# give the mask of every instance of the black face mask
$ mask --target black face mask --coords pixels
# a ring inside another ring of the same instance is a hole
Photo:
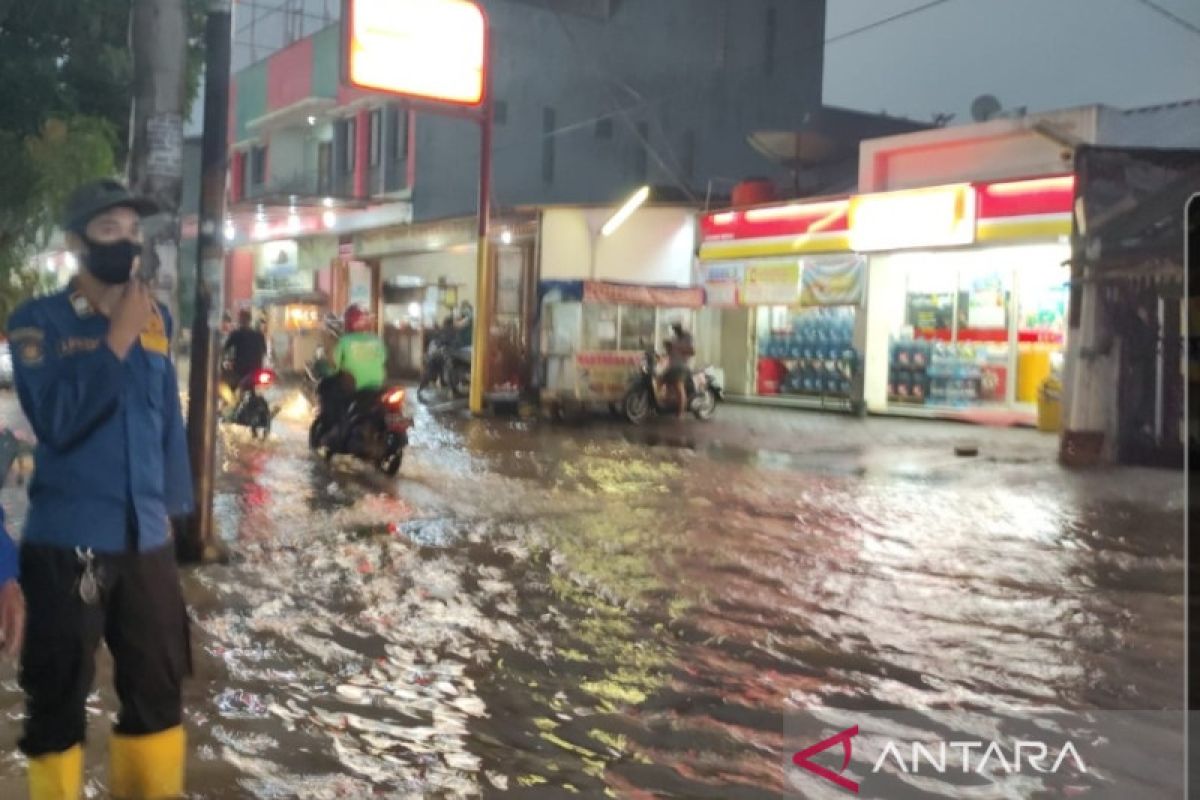
[[[128,282],[131,275],[134,258],[140,255],[142,251],[141,245],[125,239],[109,243],[99,243],[85,238],[88,250],[84,257],[84,262],[89,272],[99,280],[109,285],[118,285]]]

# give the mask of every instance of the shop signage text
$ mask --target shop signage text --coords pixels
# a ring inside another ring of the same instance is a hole
[[[575,357],[576,381],[576,394],[579,399],[596,398],[607,399],[621,396],[627,388],[631,374],[637,369],[644,357],[644,353],[633,351],[597,351],[577,353]]]
[[[487,39],[485,14],[477,4],[468,0],[345,0],[346,33],[344,63],[346,83],[357,88],[403,95],[419,99],[463,106],[479,106],[484,98]]]
[[[698,287],[681,288],[593,282],[588,282],[584,284],[583,299],[584,303],[598,303],[620,305],[640,305],[645,306],[697,308],[704,305],[704,290]]]
[[[965,245],[974,242],[976,215],[976,191],[969,183],[947,186],[856,196],[851,199],[849,214],[851,248],[859,253],[908,248]]]
[[[860,255],[850,254],[845,256],[831,256],[804,260],[801,276],[801,305],[814,306],[856,305],[862,302],[864,293],[865,259]]]
[[[744,305],[792,305],[799,299],[800,277],[800,263],[797,259],[786,261],[768,261],[747,266],[742,298]]]
[[[706,303],[709,307],[718,308],[729,308],[738,307],[740,298],[738,282],[730,280],[719,280],[715,281],[711,280],[705,283]]]
[[[707,262],[812,253],[891,250],[924,247],[960,246],[979,242],[1056,238],[1070,233],[1075,176],[1067,174],[1011,180],[944,186],[835,199],[711,213],[702,218],[701,260]]]

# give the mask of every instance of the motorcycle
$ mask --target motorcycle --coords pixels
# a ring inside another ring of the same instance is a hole
[[[271,408],[262,393],[269,389],[277,379],[275,373],[269,369],[259,369],[246,376],[238,383],[231,406],[224,415],[225,422],[248,427],[255,438],[266,439],[271,431],[272,422],[279,410]]]
[[[404,414],[405,390],[401,388],[390,388],[369,397],[363,392],[349,404],[343,419],[336,419],[328,395],[318,399],[318,413],[309,430],[309,445],[312,450],[323,453],[327,460],[338,454],[351,455],[372,464],[387,476],[396,476],[402,464],[404,448],[408,445],[408,432],[414,421]]]
[[[434,341],[429,347],[426,353],[421,379],[418,389],[418,397],[424,401],[424,391],[432,385],[450,391],[456,399],[466,397],[470,391],[471,368],[472,352],[471,347],[455,347]]]
[[[622,403],[622,408],[627,419],[638,426],[657,414],[677,414],[680,405],[675,385],[663,385],[661,391],[656,388],[659,376],[657,367],[659,359],[654,351],[648,350],[641,366],[631,380]],[[714,369],[709,367],[692,373],[693,392],[688,400],[688,409],[698,420],[705,421],[711,419],[716,409],[717,402],[723,398],[723,391]]]

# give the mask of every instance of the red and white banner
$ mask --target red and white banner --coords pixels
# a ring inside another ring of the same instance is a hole
[[[704,304],[704,289],[697,287],[656,287],[639,285],[585,282],[582,299],[586,303],[594,303],[620,305],[632,305],[677,308],[701,308]]]

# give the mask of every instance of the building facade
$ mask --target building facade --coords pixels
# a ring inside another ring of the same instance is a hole
[[[736,4],[706,0],[484,0],[492,29],[495,112],[495,200],[502,208],[533,204],[612,202],[642,183],[672,187],[682,198],[701,199],[713,184],[725,188],[744,177],[780,171],[753,148],[747,137],[757,130],[796,130],[821,101],[825,0],[743,0]],[[380,196],[410,200],[415,220],[436,219],[474,211],[479,151],[476,126],[461,120],[401,113],[384,98],[348,92],[339,87],[339,4],[330,0],[289,0],[280,4],[240,3],[235,8],[233,125],[235,198],[276,202],[291,195],[366,199]],[[356,159],[365,150],[367,169]]]
[[[710,308],[720,308],[722,333],[714,356],[725,367],[730,393],[800,405],[833,401],[879,413],[943,417],[1000,424],[1026,423],[1058,428],[1038,406],[1047,377],[1058,372],[1064,385],[1062,418],[1067,444],[1078,431],[1105,443],[1107,458],[1126,458],[1124,408],[1143,417],[1137,434],[1161,450],[1179,446],[1181,277],[1178,243],[1123,265],[1124,294],[1085,275],[1071,246],[1079,195],[1126,203],[1129,222],[1090,225],[1130,231],[1179,229],[1152,214],[1156,205],[1179,212],[1183,200],[1158,188],[1187,189],[1188,147],[1200,145],[1196,102],[1126,110],[1091,106],[880,138],[861,143],[859,193],[790,203],[718,211],[703,217],[700,259]],[[1078,158],[1096,144],[1140,147],[1137,158],[1117,152],[1123,184],[1101,170],[1081,171]],[[1121,317],[1138,317],[1144,351],[1160,356],[1118,357]],[[1133,400],[1126,397],[1130,386],[1142,388]],[[1144,377],[1130,379],[1138,362]]]
[[[619,0],[484,0],[492,44],[494,252],[500,285],[496,297],[478,298],[474,236],[480,149],[478,127],[469,120],[416,111],[391,98],[342,87],[340,3],[297,0],[269,7],[264,1],[235,5],[234,75],[231,89],[229,210],[224,232],[230,250],[224,286],[225,307],[264,306],[316,289],[337,312],[349,301],[369,303],[396,355],[396,370],[410,375],[431,329],[463,301],[515,307],[511,348],[529,352],[535,284],[546,260],[540,248],[539,209],[556,206],[593,207],[599,219],[641,185],[653,186],[655,201],[699,205],[751,175],[786,182],[788,170],[763,156],[750,141],[754,132],[798,129],[821,100],[825,0]],[[674,269],[690,281],[692,241]],[[637,254],[616,272],[639,276]],[[312,320],[312,313],[287,310],[279,318]],[[280,330],[277,351],[289,338]]]

